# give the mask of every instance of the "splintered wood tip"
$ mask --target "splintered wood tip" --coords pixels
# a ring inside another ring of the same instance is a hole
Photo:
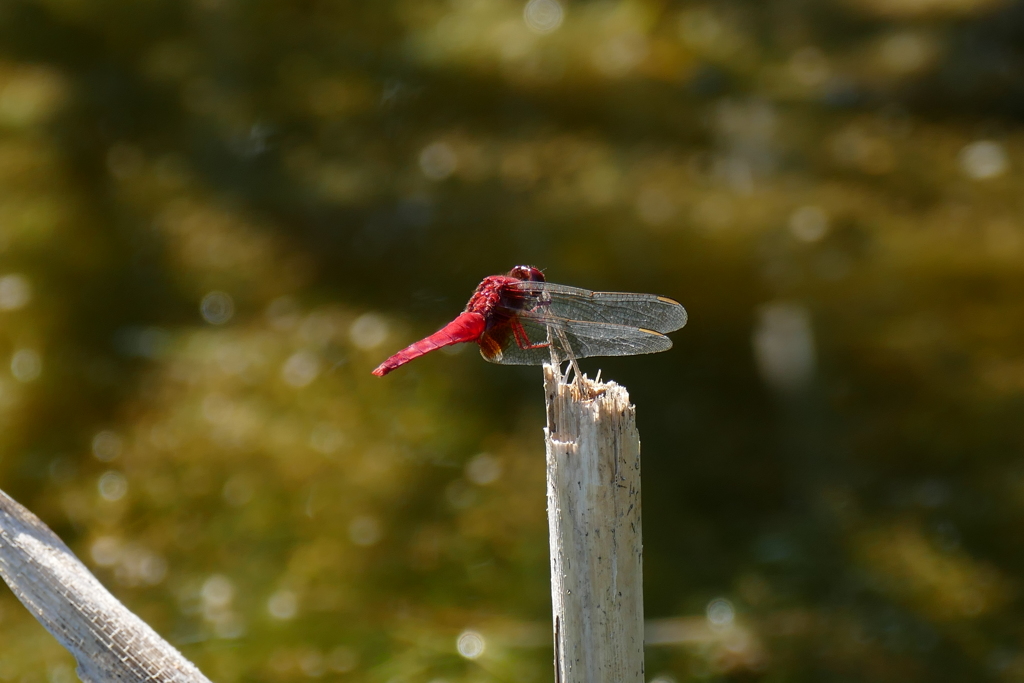
[[[576,375],[567,380],[567,376],[562,374],[559,368],[546,362],[543,367],[544,383],[549,405],[556,396],[562,401],[579,402],[589,402],[603,397],[606,401],[612,403],[607,409],[614,410],[622,410],[630,407],[628,393],[625,388],[613,381],[601,382],[601,371],[598,371],[597,377],[592,380],[586,374]]]
[[[581,375],[566,383],[558,367],[544,364],[544,380],[548,438],[563,438],[574,440],[584,424],[600,424],[612,432],[635,433],[635,408],[630,402],[627,390],[615,382],[598,382]]]

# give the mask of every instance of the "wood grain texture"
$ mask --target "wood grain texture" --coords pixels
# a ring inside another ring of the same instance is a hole
[[[635,423],[635,411],[623,386],[582,380],[592,398],[581,397],[576,386],[560,384],[557,370],[546,364],[544,373],[547,413],[546,443],[548,502],[556,678],[557,683],[644,683],[640,445]]]
[[[190,662],[109,592],[54,533],[30,511],[0,490],[0,574],[18,598],[42,624],[76,658],[78,676],[87,683],[114,682],[209,683],[208,679]]]

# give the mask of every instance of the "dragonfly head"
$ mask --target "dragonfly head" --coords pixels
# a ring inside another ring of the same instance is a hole
[[[508,276],[526,281],[545,282],[545,278],[542,272],[537,267],[520,265],[511,269]]]

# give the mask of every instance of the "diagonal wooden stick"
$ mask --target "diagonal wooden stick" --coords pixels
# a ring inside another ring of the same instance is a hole
[[[47,526],[27,509],[0,490],[0,574],[18,598],[42,624],[76,658],[78,678],[87,683],[143,683],[211,683],[197,668],[110,593]]]
[[[583,377],[579,383],[564,384],[557,366],[543,366],[547,412],[546,442],[548,503],[556,678],[556,683],[644,683],[642,572],[642,547],[639,437],[635,427],[635,411],[624,388],[612,382],[600,384]]]

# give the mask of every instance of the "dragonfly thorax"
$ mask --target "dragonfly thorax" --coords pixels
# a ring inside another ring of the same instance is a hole
[[[501,302],[502,288],[509,284],[520,280],[516,278],[507,276],[489,276],[481,282],[467,304],[466,311],[478,313],[487,318]]]

